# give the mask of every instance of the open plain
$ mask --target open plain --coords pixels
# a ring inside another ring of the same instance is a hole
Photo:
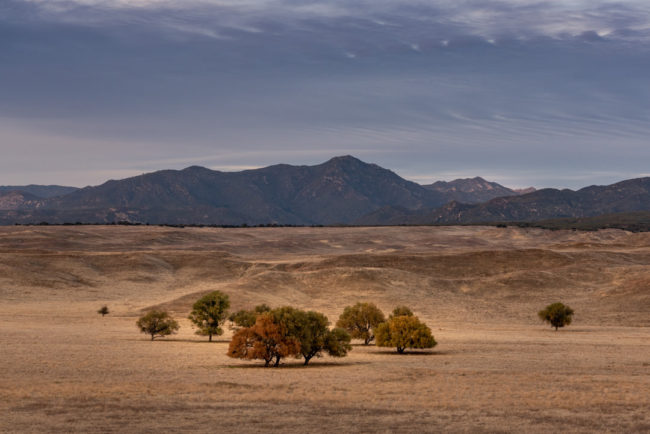
[[[650,432],[650,234],[613,230],[582,232],[510,228],[466,227],[272,228],[230,229],[100,226],[0,227],[0,432],[264,432],[271,431],[294,432]],[[289,358],[277,369],[225,357],[230,331],[212,343],[194,334],[187,318],[192,303],[202,294],[217,289],[230,295],[233,310],[266,303],[272,306],[289,305],[324,312],[334,323],[345,306],[360,301],[375,301],[387,314],[396,304],[407,304],[431,327],[438,344],[433,350],[399,355],[390,349],[356,345],[346,359],[316,358],[308,368]],[[152,306],[167,309],[181,322],[179,334],[152,342],[135,328],[136,318]],[[572,325],[557,332],[539,322],[535,312],[554,301],[567,303],[577,311]],[[95,310],[106,303],[112,313],[102,318]]]

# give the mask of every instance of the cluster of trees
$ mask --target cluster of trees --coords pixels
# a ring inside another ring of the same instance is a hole
[[[263,360],[266,366],[278,366],[282,358],[290,357],[302,358],[306,366],[312,358],[321,356],[325,353],[333,357],[344,357],[353,348],[350,344],[352,338],[363,340],[366,346],[375,339],[377,347],[394,347],[400,355],[407,349],[421,349],[432,348],[437,344],[429,328],[407,306],[397,306],[388,317],[373,303],[359,303],[345,307],[334,328],[330,328],[330,322],[324,314],[313,311],[307,311],[288,306],[273,309],[264,303],[250,310],[241,310],[228,315],[230,305],[229,296],[217,290],[202,297],[195,302],[188,318],[197,329],[196,334],[206,336],[212,341],[213,336],[222,336],[224,323],[228,320],[235,331],[227,352],[229,357],[251,360]],[[140,331],[151,336],[151,340],[176,333],[180,325],[165,311],[152,310],[141,317],[136,323]],[[553,303],[538,313],[539,317],[557,329],[571,323],[574,310],[561,303]],[[105,306],[97,312],[104,315],[109,312]]]
[[[229,345],[228,356],[235,358],[264,360],[265,366],[269,366],[273,361],[273,366],[278,366],[281,358],[292,356],[303,359],[306,366],[313,357],[320,357],[324,352],[333,357],[344,357],[352,348],[350,344],[351,336],[347,331],[341,328],[329,329],[329,319],[321,313],[313,311],[306,311],[287,306],[271,310],[267,305],[261,305],[250,311],[240,311],[230,316],[237,329]]]
[[[387,320],[381,310],[375,305],[371,303],[358,303],[354,305],[346,307],[336,325],[349,331],[354,338],[363,339],[366,345],[376,339],[376,345],[382,347],[395,347],[398,353],[404,353],[406,348],[417,349],[433,348],[437,343],[431,333],[430,328],[419,320],[407,306],[399,306],[394,309]]]

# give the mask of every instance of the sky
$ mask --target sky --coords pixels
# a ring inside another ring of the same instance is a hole
[[[228,172],[280,163],[313,165],[339,155],[351,155],[392,170],[407,179],[422,183],[478,176],[512,187],[576,188],[650,175],[650,1],[551,0],[438,0],[0,0],[0,185],[47,184],[86,186],[162,169],[180,169],[194,164]]]

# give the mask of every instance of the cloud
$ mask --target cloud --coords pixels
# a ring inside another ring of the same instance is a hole
[[[574,187],[611,178],[608,172],[639,174],[650,160],[650,84],[646,78],[650,65],[650,7],[645,2],[484,0],[359,0],[308,1],[304,0],[6,0],[0,4],[0,170],[7,184],[31,177],[35,182],[49,173],[65,177],[47,182],[96,183],[113,169],[137,172],[196,164],[221,168],[253,167],[276,163],[315,164],[337,154],[353,154],[414,178],[451,172],[472,176],[485,174],[506,180],[509,172],[521,176],[515,185],[557,185],[558,181]]]
[[[261,22],[292,27],[306,25],[305,20],[324,22],[347,19],[364,20],[392,31],[402,32],[406,29],[422,38],[433,31],[447,40],[459,35],[476,35],[490,40],[505,36],[530,37],[537,36],[560,37],[598,34],[615,38],[626,36],[647,39],[650,28],[650,5],[640,0],[617,1],[576,1],[558,0],[536,1],[508,0],[470,0],[433,2],[422,0],[365,0],[354,2],[343,0],[149,0],[9,0],[15,2],[34,5],[45,20],[62,20],[68,22],[103,24],[124,20],[126,15],[135,15],[154,24],[166,25],[159,20],[162,15],[171,24],[175,16],[186,22],[184,27],[174,26],[184,32],[191,23],[205,30],[206,23],[212,25],[217,34],[222,27],[229,27],[261,30],[256,26]]]

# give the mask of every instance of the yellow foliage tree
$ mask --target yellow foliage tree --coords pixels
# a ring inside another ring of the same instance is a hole
[[[403,353],[406,348],[414,348],[421,349],[434,347],[437,343],[431,333],[431,330],[415,316],[411,315],[404,315],[391,317],[388,322],[383,323],[378,326],[376,332],[376,342],[377,346],[388,347],[396,347],[398,353]]]

